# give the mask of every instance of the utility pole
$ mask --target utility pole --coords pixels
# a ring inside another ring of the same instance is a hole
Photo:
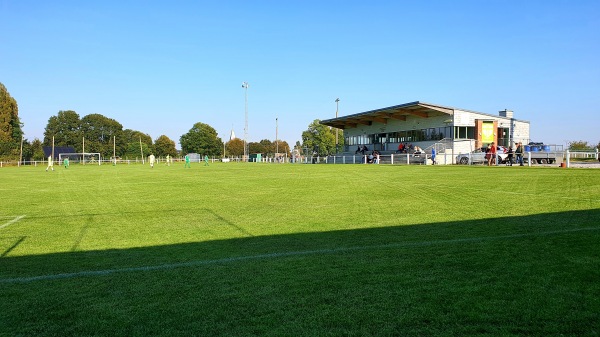
[[[244,160],[248,160],[248,154],[249,156],[248,149],[248,145],[247,141],[248,135],[248,105],[247,94],[247,90],[249,86],[248,82],[243,82],[241,87],[245,89],[245,117],[244,138]]]
[[[23,157],[23,145],[24,137],[23,134],[21,139],[20,146],[20,154],[18,166],[19,168],[21,165],[21,164]]]

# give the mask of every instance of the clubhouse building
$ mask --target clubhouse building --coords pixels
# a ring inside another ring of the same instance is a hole
[[[435,146],[438,153],[451,149],[453,153],[466,153],[494,142],[498,145],[511,146],[519,142],[528,143],[529,137],[530,125],[528,121],[515,119],[511,110],[502,110],[496,115],[416,101],[403,104],[321,121],[321,124],[344,130],[345,148],[341,151],[353,153],[358,146],[366,145],[371,150],[376,150],[382,152],[391,152],[396,151],[400,143],[416,145],[427,152]]]

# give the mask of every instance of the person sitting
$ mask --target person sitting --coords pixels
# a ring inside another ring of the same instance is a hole
[[[357,147],[357,151],[356,149],[355,154],[359,154],[357,153],[361,152],[361,147],[359,144]]]
[[[399,143],[398,148],[396,152],[397,153],[403,153],[404,151],[404,143]]]
[[[372,164],[373,162],[374,157],[373,154],[369,154],[367,157],[367,163]]]

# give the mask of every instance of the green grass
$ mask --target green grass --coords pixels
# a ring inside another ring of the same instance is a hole
[[[0,168],[0,296],[0,336],[149,336],[195,335],[200,336],[352,336],[577,335],[598,336],[600,332],[600,170],[589,169],[502,167],[354,165],[292,165],[227,163],[183,169],[183,165],[149,167],[140,165],[55,167],[56,172],[45,172],[43,167]]]

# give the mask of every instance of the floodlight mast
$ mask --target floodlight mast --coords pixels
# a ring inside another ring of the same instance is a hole
[[[248,137],[248,105],[247,94],[247,90],[249,86],[248,82],[243,82],[241,87],[245,89],[245,117],[244,138],[244,160],[248,160],[249,159],[248,155],[249,155],[247,139]]]
[[[336,147],[336,155],[339,151],[338,150],[338,136],[339,130],[340,129],[336,128],[336,143],[335,141]],[[335,103],[336,101],[336,118],[338,118],[338,111],[340,98],[336,98]]]

